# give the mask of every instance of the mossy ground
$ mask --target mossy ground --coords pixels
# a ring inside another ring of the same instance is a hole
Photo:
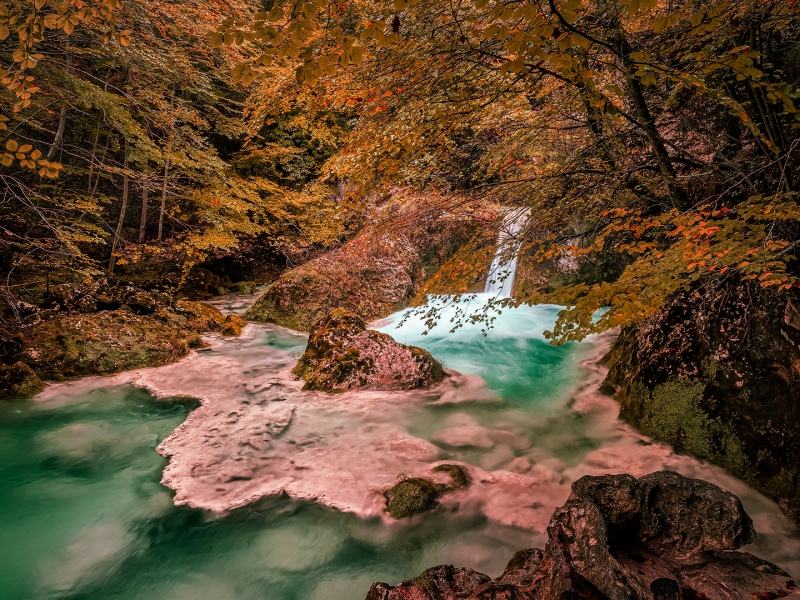
[[[127,370],[170,363],[186,355],[191,348],[203,346],[203,342],[200,334],[207,331],[216,331],[226,335],[238,335],[245,322],[237,316],[225,316],[211,306],[194,302],[180,302],[173,308],[163,308],[151,314],[137,314],[127,307],[87,314],[58,314],[25,329],[20,334],[19,366],[31,368],[36,377],[46,380],[60,380],[91,375],[105,375]],[[26,390],[35,391],[35,382],[31,378],[25,385]],[[14,394],[31,395],[21,393],[20,388]],[[18,367],[15,372],[22,373]]]

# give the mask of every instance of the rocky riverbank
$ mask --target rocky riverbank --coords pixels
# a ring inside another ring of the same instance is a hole
[[[554,513],[547,529],[548,541],[545,549],[527,549],[517,552],[497,580],[471,569],[442,565],[428,569],[419,576],[393,586],[382,583],[372,585],[366,600],[487,600],[491,599],[524,600],[662,600],[695,599],[720,600],[800,597],[795,581],[780,567],[737,549],[755,539],[753,524],[736,496],[708,482],[687,478],[668,470],[637,478],[627,475],[585,476],[574,483],[568,501]]]
[[[204,345],[201,335],[207,331],[237,337],[246,323],[240,317],[221,314],[217,309],[202,303],[186,301],[175,302],[165,294],[150,292],[128,286],[113,286],[103,280],[82,286],[65,286],[53,292],[48,309],[30,306],[22,324],[14,334],[3,339],[2,350],[4,366],[0,367],[0,398],[26,398],[41,390],[46,380],[61,380],[94,375],[107,375],[128,370],[171,363],[188,354],[190,350]]]

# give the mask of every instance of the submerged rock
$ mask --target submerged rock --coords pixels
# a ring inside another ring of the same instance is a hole
[[[306,349],[292,373],[306,381],[305,389],[336,391],[359,389],[386,390],[404,390],[430,386],[441,382],[444,376],[443,366],[423,349],[398,343],[390,335],[367,329],[364,321],[358,314],[342,309],[334,309],[312,329]]]
[[[661,471],[637,479],[629,475],[585,476],[573,484],[572,493],[564,506],[556,510],[547,529],[548,541],[545,550],[529,549],[516,553],[500,577],[493,579],[474,570],[443,565],[426,570],[422,575],[394,586],[376,582],[370,590],[366,600],[439,600],[443,599],[478,600],[500,599],[519,600],[583,599],[587,600],[692,599],[724,600],[757,598],[800,597],[791,578],[777,566],[736,550],[756,537],[752,522],[736,496],[710,483],[686,478],[674,472]]]
[[[409,516],[433,508],[438,504],[438,500],[443,494],[466,487],[470,482],[468,473],[464,467],[452,464],[443,464],[433,468],[432,472],[444,472],[449,474],[451,479],[450,484],[438,484],[428,479],[422,478],[412,478],[404,479],[391,488],[388,493],[390,500],[387,507],[387,511],[392,517],[397,519]]]

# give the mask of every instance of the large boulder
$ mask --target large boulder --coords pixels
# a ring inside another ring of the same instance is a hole
[[[179,302],[177,306],[150,314],[137,314],[127,305],[112,311],[102,311],[90,314],[56,314],[21,331],[21,349],[14,358],[31,369],[39,378],[54,380],[91,375],[106,375],[126,370],[166,364],[185,356],[191,348],[204,345],[200,334],[209,331],[218,332],[224,335],[239,335],[245,322],[237,316],[223,315],[216,309],[206,304],[191,302]],[[26,390],[34,390],[36,386],[26,385]]]
[[[286,272],[268,287],[243,317],[248,320],[273,323],[300,331],[308,331],[334,308],[344,308],[368,320],[386,316],[402,306],[412,295],[414,287],[413,276],[421,258],[406,238],[391,239],[387,236],[366,237],[362,236],[337,249]]]
[[[517,553],[497,580],[472,570],[443,565],[426,570],[422,575],[394,586],[376,582],[370,590],[366,600],[495,600],[501,598],[508,600],[669,600],[704,598],[708,600],[791,597],[800,598],[791,577],[775,565],[736,550],[756,537],[753,525],[737,497],[712,484],[663,470],[637,479],[629,475],[586,476],[574,483],[567,503],[555,511],[547,530],[548,540],[545,550],[529,549]]]
[[[720,465],[776,500],[789,516],[800,521],[800,427],[800,333],[800,294],[795,290],[781,293],[730,277],[717,287],[706,286],[701,290],[679,291],[671,297],[660,312],[620,334],[605,360],[610,370],[603,390],[616,395],[621,407],[621,417],[645,434]]]
[[[441,382],[444,376],[443,366],[423,349],[398,343],[390,335],[367,329],[365,321],[357,314],[343,309],[335,309],[317,323],[311,332],[307,347],[293,371],[295,375],[306,381],[305,389],[332,391],[341,391],[357,389],[388,390],[405,390],[430,386]]]

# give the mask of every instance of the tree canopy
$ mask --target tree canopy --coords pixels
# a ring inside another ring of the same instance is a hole
[[[530,291],[511,302],[556,302],[566,306],[551,334],[559,342],[634,323],[658,311],[670,294],[730,277],[753,279],[778,291],[799,285],[793,253],[798,241],[800,25],[794,0],[398,0],[386,1],[267,0],[261,4],[227,3],[4,1],[0,5],[3,67],[4,182],[16,204],[4,214],[4,221],[29,223],[27,230],[4,224],[8,243],[76,258],[88,256],[85,244],[111,244],[111,257],[143,250],[121,239],[122,227],[102,221],[115,216],[122,225],[130,186],[160,199],[173,237],[186,256],[236,245],[242,237],[264,235],[282,243],[328,243],[348,234],[342,212],[399,187],[421,189],[438,209],[471,202],[530,207],[523,248],[538,261],[612,253],[623,256],[622,273],[599,281],[574,283],[553,291]],[[162,239],[160,217],[157,233],[146,223],[141,242]]]

